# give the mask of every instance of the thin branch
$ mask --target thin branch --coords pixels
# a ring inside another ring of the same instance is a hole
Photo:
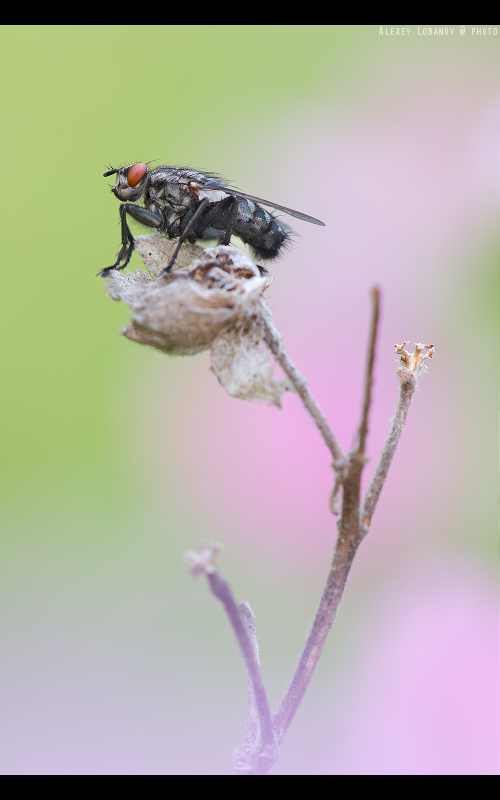
[[[275,763],[279,755],[272,725],[271,716],[266,693],[255,652],[245,623],[242,618],[239,608],[235,601],[228,583],[218,572],[214,571],[206,575],[213,593],[223,604],[241,649],[247,670],[252,683],[253,694],[259,718],[261,739],[258,745],[258,750],[253,767],[253,774],[266,774]]]
[[[305,406],[318,428],[333,457],[335,470],[340,470],[346,465],[347,459],[345,454],[332,431],[329,424],[318,403],[309,390],[306,379],[299,372],[283,348],[282,337],[267,317],[263,321],[265,331],[264,340],[301,398]]]
[[[297,711],[318,663],[328,635],[337,615],[356,550],[348,540],[339,536],[336,547],[332,565],[314,620],[312,628],[307,638],[305,646],[296,668],[289,687],[279,707],[273,718],[274,729],[279,743],[283,740],[285,734]]]
[[[372,517],[381,494],[406,418],[416,387],[416,380],[400,384],[400,389],[398,405],[392,421],[390,432],[385,442],[374,474],[367,490],[361,515],[363,535],[367,535],[370,529]]]
[[[247,714],[245,742],[233,750],[234,769],[237,774],[252,774],[259,751],[260,737],[260,730],[258,710],[253,688],[253,684],[250,672],[247,668]],[[246,626],[252,645],[257,663],[260,664],[259,659],[258,644],[255,625],[255,618],[249,603],[241,602],[238,606],[243,620]]]
[[[400,346],[395,346],[403,361],[397,372],[400,383],[399,403],[390,431],[365,499],[362,515],[360,517],[360,498],[361,476],[366,462],[365,453],[373,380],[373,372],[380,311],[380,291],[375,287],[372,291],[372,312],[361,417],[354,449],[347,456],[341,448],[317,402],[307,388],[307,383],[284,351],[281,337],[267,314],[262,313],[263,338],[283,369],[316,424],[332,454],[337,475],[333,500],[339,487],[343,486],[341,515],[338,525],[338,534],[330,572],[309,634],[286,694],[271,722],[268,704],[259,669],[253,616],[238,608],[227,583],[216,570],[210,557],[208,567],[206,561],[207,550],[200,556],[189,554],[199,560],[205,558],[203,568],[213,593],[223,603],[242,651],[251,685],[248,704],[247,739],[234,753],[239,774],[267,774],[278,758],[278,748],[302,701],[320,658],[329,633],[337,615],[357,548],[367,532],[401,433],[416,386],[416,375],[422,368],[422,361],[433,356],[433,346],[417,345],[415,353],[410,355]],[[259,719],[259,733],[256,727],[255,708]],[[422,356],[421,349],[430,351]]]
[[[228,583],[217,570],[213,563],[213,559],[221,547],[213,544],[211,548],[201,545],[201,554],[190,551],[184,554],[184,560],[190,567],[194,575],[202,571],[206,576],[211,590],[215,597],[221,601],[225,609],[241,650],[246,668],[252,684],[253,695],[259,719],[260,739],[253,753],[249,753],[248,768],[240,770],[250,774],[266,774],[276,761],[279,756],[279,751],[274,734],[269,706],[265,689],[260,672],[257,653],[248,630],[248,622],[242,615],[232,593]]]
[[[380,311],[380,291],[378,287],[374,287],[371,292],[372,306],[372,316],[367,363],[365,382],[365,388],[361,423],[358,430],[358,443],[357,450],[359,456],[364,457],[368,427],[368,418],[371,401],[371,397],[373,381],[373,373],[375,354],[375,348],[377,336]]]
[[[251,675],[247,668],[247,712],[246,739],[243,747],[247,755],[250,749],[253,753],[255,747],[258,742],[260,728],[259,724],[258,711],[256,703]],[[246,626],[258,665],[260,666],[259,651],[255,622],[255,616],[248,602],[244,601],[239,604],[240,613]]]
[[[372,517],[381,494],[409,409],[414,394],[417,388],[417,375],[423,370],[423,361],[428,358],[432,358],[434,353],[434,345],[416,344],[413,355],[404,350],[405,342],[402,346],[396,345],[395,349],[401,356],[401,366],[397,369],[397,374],[400,381],[400,390],[398,403],[389,434],[381,450],[381,455],[374,474],[366,493],[361,514],[361,530],[363,538],[367,535],[370,529]],[[422,354],[423,349],[427,349],[428,353]]]
[[[361,421],[358,430],[356,439],[357,443],[349,454],[348,465],[341,473],[337,472],[337,477],[329,500],[330,508],[333,514],[338,514],[337,501],[340,486],[344,485],[344,495],[343,512],[340,523],[344,535],[358,535],[358,527],[357,514],[359,507],[359,500],[362,471],[366,462],[365,455],[366,440],[368,431],[368,422],[372,391],[374,362],[380,312],[380,289],[375,286],[371,291],[372,307],[372,315],[370,329]],[[352,532],[347,534],[347,527]]]
[[[342,514],[339,523],[339,531],[331,568],[312,626],[289,687],[273,719],[276,735],[281,740],[296,713],[318,663],[329,632],[336,618],[353,560],[360,541],[359,516],[361,474],[365,463],[364,452],[368,427],[368,415],[370,406],[375,348],[378,330],[380,295],[378,288],[372,290],[372,317],[370,329],[363,405],[358,437],[358,447],[349,456],[342,480],[343,487]]]
[[[355,446],[349,454],[344,453],[320,407],[308,388],[306,379],[298,371],[284,350],[281,336],[274,326],[270,311],[262,298],[255,300],[251,292],[252,306],[239,308],[239,314],[249,313],[257,328],[247,327],[248,317],[231,318],[231,324],[243,335],[254,337],[257,330],[257,345],[262,338],[279,363],[319,430],[333,457],[336,480],[330,503],[335,514],[337,493],[342,485],[342,511],[331,569],[308,637],[286,694],[272,720],[260,671],[254,617],[248,604],[237,605],[228,583],[215,568],[212,560],[220,547],[202,545],[200,555],[189,551],[184,557],[194,573],[203,572],[213,593],[223,604],[243,655],[248,681],[247,741],[234,752],[238,774],[266,775],[279,757],[279,745],[296,713],[318,663],[329,632],[336,618],[357,548],[368,531],[417,385],[416,378],[425,359],[433,356],[433,345],[417,345],[413,355],[404,350],[405,344],[395,347],[402,360],[397,372],[400,383],[399,401],[389,435],[384,445],[360,515],[360,497],[361,475],[366,462],[365,455],[379,317],[380,293],[376,287],[372,291],[372,313],[362,409]],[[186,336],[186,300],[179,302],[179,318],[172,329],[172,306],[161,294],[162,302],[154,301],[154,309],[162,309],[147,337],[134,335],[129,337],[171,353],[197,352],[212,343],[212,357],[221,329],[200,332],[198,306],[192,316],[198,324],[194,338],[192,329]],[[242,254],[227,246],[204,250],[199,258],[206,258],[207,270],[220,263],[220,271],[228,273],[244,287],[247,279],[260,281],[256,267]],[[127,291],[123,294],[123,277],[117,272],[111,282],[121,280],[111,295],[116,299],[124,297],[130,306],[136,309],[138,297],[143,298],[143,277],[125,281]],[[154,248],[151,237],[138,237],[148,241],[147,253],[153,264],[144,259],[154,278],[166,256],[163,247]],[[130,285],[140,291],[131,304]],[[227,304],[226,309],[234,308],[234,292]],[[225,281],[216,287],[219,292],[226,292]],[[213,308],[220,308],[219,296]],[[203,324],[214,318],[211,312]],[[188,269],[185,280],[193,278]],[[231,391],[236,396],[250,396]],[[160,280],[162,292],[165,287],[164,281]],[[210,281],[205,290],[213,289]],[[160,331],[165,338],[157,339]],[[216,371],[222,384],[227,386]]]

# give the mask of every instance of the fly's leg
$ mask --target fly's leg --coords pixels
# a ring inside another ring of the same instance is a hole
[[[182,245],[188,237],[190,232],[205,210],[209,202],[207,198],[204,198],[189,221],[186,227],[180,237],[176,248],[166,269],[164,269],[162,274],[170,273],[172,270],[176,259]]]
[[[128,265],[134,248],[134,238],[127,223],[126,217],[127,213],[133,218],[145,225],[156,228],[160,227],[163,223],[163,219],[160,213],[150,211],[139,206],[131,204],[121,204],[119,209],[121,221],[122,245],[115,263],[111,266],[100,271],[98,275],[107,278],[112,269],[122,270]],[[124,263],[120,266],[120,262],[124,259]]]
[[[204,238],[209,238],[206,234],[214,233],[219,238],[221,231],[223,235],[219,243],[221,245],[229,245],[231,237],[236,219],[238,208],[238,200],[233,196],[229,196],[223,200],[212,204],[210,208],[203,217],[202,224],[198,226],[198,230],[192,232],[194,236],[198,241]]]
[[[234,226],[236,219],[238,207],[238,203],[236,198],[234,196],[231,196],[222,202],[227,203],[229,210],[227,222],[224,235],[220,242],[220,245],[229,245]]]
[[[126,221],[126,213],[122,211],[123,206],[120,206],[120,211],[122,234],[122,246],[119,252],[116,262],[110,267],[104,269],[97,273],[103,277],[108,277],[111,270],[115,269],[120,270],[125,268],[128,264],[130,260],[134,246],[134,239],[132,234]],[[120,266],[120,262],[125,258],[124,263]]]

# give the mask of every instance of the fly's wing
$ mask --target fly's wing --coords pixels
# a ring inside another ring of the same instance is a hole
[[[299,219],[316,225],[325,226],[325,223],[315,218],[305,214],[263,199],[228,187],[225,191],[236,196],[251,200],[266,206],[279,210]]]

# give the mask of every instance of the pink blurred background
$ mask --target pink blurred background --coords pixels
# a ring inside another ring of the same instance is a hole
[[[335,92],[328,50],[310,88],[258,119],[258,111],[241,118],[236,97],[224,121],[224,137],[201,129],[177,147],[171,162],[187,162],[224,173],[240,188],[321,218],[325,229],[286,219],[300,236],[284,259],[276,264],[267,297],[290,357],[306,378],[344,448],[350,448],[359,420],[372,285],[382,288],[382,313],[364,485],[370,478],[397,403],[395,343],[434,343],[436,350],[415,398],[368,538],[357,555],[340,613],[309,691],[289,731],[273,774],[496,774],[498,770],[497,455],[496,377],[498,356],[498,94],[497,55],[455,42],[417,42],[397,50],[375,33],[364,60],[349,54],[342,68],[347,89]],[[337,529],[327,504],[333,481],[329,454],[297,397],[285,394],[282,410],[229,398],[210,371],[210,356],[171,360],[121,339],[109,356],[101,329],[87,361],[105,376],[105,392],[88,385],[99,404],[102,443],[90,459],[87,473],[61,467],[51,485],[44,474],[6,506],[10,526],[4,585],[3,774],[231,774],[231,749],[244,741],[245,674],[223,612],[201,579],[191,580],[180,555],[204,538],[225,543],[219,564],[239,600],[248,599],[256,615],[263,674],[273,709],[278,704],[299,655],[327,574]],[[128,315],[104,302],[95,283],[85,309],[85,323],[114,315],[107,338],[115,336]],[[91,263],[118,243],[117,212],[109,197],[110,240],[91,253]],[[148,154],[158,155],[172,115],[146,136]],[[114,478],[99,476],[108,448]],[[64,383],[66,365],[62,362],[51,381]],[[112,81],[123,81],[118,65]]]
[[[302,165],[303,183],[285,177],[279,193],[295,207],[324,216],[326,231],[301,225],[301,238],[283,264],[277,264],[268,298],[289,354],[308,379],[344,448],[350,448],[359,418],[369,315],[369,288],[376,283],[382,290],[382,317],[365,483],[371,474],[397,402],[394,344],[408,340],[436,344],[436,355],[423,376],[368,539],[359,552],[338,624],[344,637],[355,639],[342,678],[327,679],[332,656],[326,655],[321,677],[291,730],[275,773],[350,774],[485,774],[496,770],[497,695],[496,584],[494,568],[472,552],[488,537],[488,491],[494,492],[485,467],[491,455],[491,425],[485,413],[494,384],[489,372],[491,342],[469,303],[491,269],[485,248],[497,224],[498,184],[494,169],[497,146],[497,97],[452,79],[430,86],[414,78],[402,95],[365,106],[362,126],[348,108],[334,121],[312,112],[287,120],[281,131],[292,160]],[[326,502],[333,483],[329,455],[296,396],[286,396],[280,411],[227,398],[209,373],[206,358],[171,392],[151,389],[157,399],[146,440],[160,505],[167,471],[172,492],[182,493],[203,526],[268,582],[282,584],[281,607],[266,612],[284,615],[296,583],[308,583],[310,600],[305,619],[311,619],[317,587],[325,577],[336,528]],[[251,601],[256,589],[250,586],[244,596]]]

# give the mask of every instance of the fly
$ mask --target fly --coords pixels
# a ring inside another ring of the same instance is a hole
[[[267,206],[309,223],[324,226],[323,222],[311,216],[229,187],[226,181],[216,174],[199,172],[190,168],[164,165],[151,170],[143,162],[107,171],[103,176],[117,175],[111,190],[119,200],[124,201],[120,205],[121,235],[122,245],[114,264],[100,271],[99,275],[107,277],[112,269],[124,269],[129,263],[134,247],[134,239],[127,223],[127,214],[138,222],[162,232],[170,239],[178,239],[178,244],[164,273],[171,272],[180,248],[185,241],[192,243],[205,239],[219,238],[221,245],[228,245],[233,233],[250,246],[255,257],[266,260],[277,258],[290,240],[290,233],[283,228],[274,216],[261,206]],[[142,200],[142,205],[134,204]]]

